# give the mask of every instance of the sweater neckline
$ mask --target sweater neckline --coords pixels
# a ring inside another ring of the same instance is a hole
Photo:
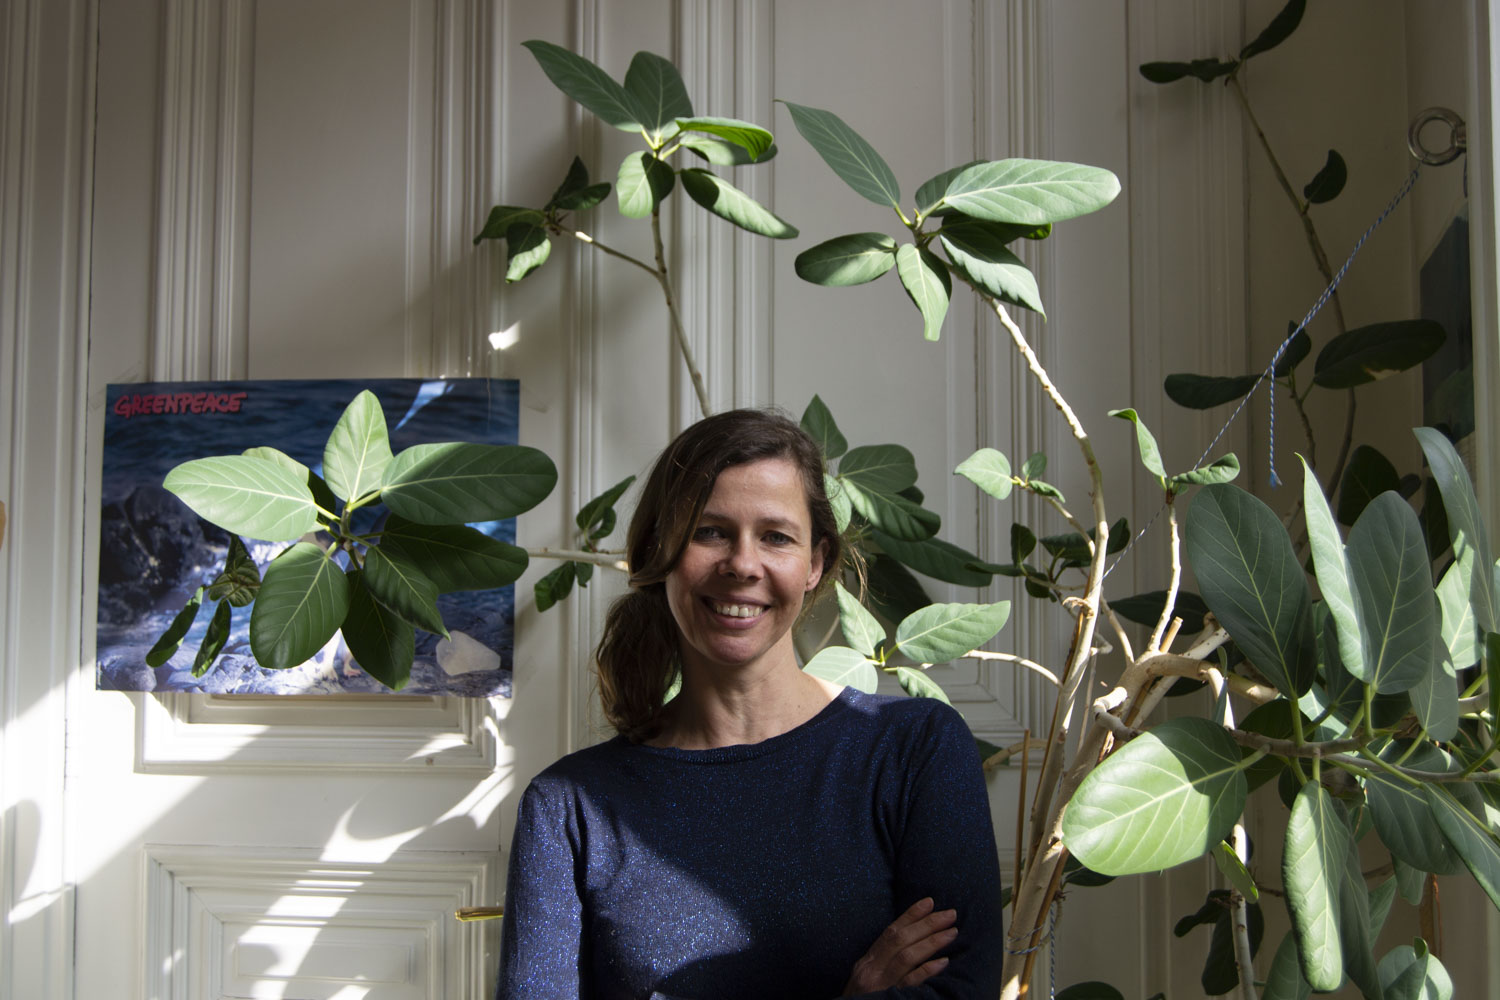
[[[844,713],[857,693],[853,686],[845,686],[832,700],[808,720],[785,732],[755,743],[739,744],[703,749],[686,749],[674,747],[658,747],[645,744],[626,744],[629,748],[655,756],[691,763],[711,764],[751,759],[789,747],[799,742],[831,720]]]

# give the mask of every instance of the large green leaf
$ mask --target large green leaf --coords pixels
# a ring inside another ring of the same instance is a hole
[[[506,239],[513,227],[524,224],[539,225],[545,220],[543,213],[535,209],[518,206],[499,205],[492,208],[483,227],[473,240],[476,245],[485,239]]]
[[[1378,968],[1380,981],[1386,1000],[1452,1000],[1455,994],[1451,978],[1439,960],[1427,950],[1425,943],[1419,938],[1416,942],[1420,949],[1411,945],[1399,945],[1381,959]]]
[[[200,585],[145,656],[145,663],[152,668],[159,667],[167,663],[181,645],[196,619],[202,604],[205,588]]]
[[[1442,637],[1454,669],[1465,669],[1477,663],[1481,656],[1480,635],[1469,592],[1474,554],[1471,548],[1450,564],[1436,588],[1440,611]]]
[[[831,462],[843,456],[848,450],[847,440],[840,431],[831,412],[819,395],[815,394],[803,413],[800,423],[801,428],[818,443],[826,462]]]
[[[798,254],[794,262],[794,268],[798,276],[809,282],[828,287],[842,287],[866,283],[883,275],[896,264],[897,245],[893,238],[885,234],[870,232],[840,236],[818,244]]]
[[[338,501],[324,479],[312,471],[309,467],[274,447],[266,446],[251,447],[242,452],[244,456],[264,459],[278,465],[292,472],[302,481],[306,483],[316,503],[327,511],[332,512],[337,509]]]
[[[665,125],[678,118],[691,118],[693,114],[692,106],[682,79],[676,67],[667,59],[646,51],[639,51],[634,56],[624,78],[624,89],[629,99],[629,104],[640,115],[640,124],[650,131],[659,134]]]
[[[1462,860],[1450,846],[1434,823],[1430,805],[1422,783],[1399,778],[1384,771],[1377,770],[1367,773],[1365,787],[1375,831],[1395,858],[1422,871],[1445,875],[1455,874],[1462,870]],[[1408,741],[1391,743],[1381,752],[1381,759],[1394,763],[1406,755],[1405,765],[1414,769],[1433,772],[1450,772],[1462,768],[1443,751],[1425,742],[1412,750]]]
[[[933,602],[916,576],[896,559],[877,553],[867,556],[868,589],[866,598],[877,614],[887,621],[898,621]]]
[[[1400,477],[1392,463],[1375,448],[1361,444],[1351,452],[1340,482],[1337,514],[1339,522],[1348,525],[1353,525],[1369,502],[1384,492],[1400,490]]]
[[[981,561],[978,556],[941,539],[930,538],[915,542],[894,538],[872,528],[872,539],[888,554],[896,558],[909,567],[929,577],[960,586],[978,588],[989,584],[993,574],[972,568]]]
[[[1316,359],[1314,381],[1318,385],[1329,389],[1352,388],[1417,366],[1437,351],[1446,338],[1442,326],[1434,321],[1417,319],[1380,323],[1358,328],[1336,336],[1327,343]]]
[[[798,236],[798,230],[765,208],[728,182],[707,170],[689,168],[680,171],[679,176],[684,188],[692,199],[714,214],[750,232],[776,239],[786,239]]]
[[[939,515],[896,493],[861,486],[856,480],[841,477],[839,482],[853,509],[875,528],[893,537],[908,541],[920,541],[936,534],[942,524]]]
[[[1150,82],[1158,84],[1169,83],[1190,76],[1206,83],[1232,72],[1239,67],[1239,60],[1226,61],[1210,58],[1193,60],[1189,62],[1173,61],[1154,62],[1143,64],[1139,67],[1140,74]]]
[[[626,90],[598,66],[562,47],[542,40],[531,40],[522,43],[535,57],[548,77],[563,92],[613,127],[626,131],[639,131],[642,127],[643,112],[636,108]]]
[[[878,675],[875,665],[863,655],[847,647],[831,646],[819,651],[804,667],[805,672],[834,684],[849,686],[866,693],[874,693],[878,684]]]
[[[318,545],[300,542],[285,550],[266,567],[260,594],[253,608],[249,631],[252,654],[261,666],[271,669],[286,669],[303,663],[327,643],[343,622],[349,607],[349,582],[344,574]]]
[[[219,601],[199,649],[196,654],[192,668],[192,676],[200,677],[207,673],[228,640],[232,625],[232,607],[227,601]]]
[[[1166,721],[1121,747],[1088,775],[1068,805],[1063,817],[1062,837],[1069,851],[1091,869],[1111,876],[1158,871],[1199,857],[1227,836],[1243,810],[1247,792],[1239,748],[1224,729],[1203,718],[1183,717]]]
[[[409,680],[415,645],[415,634],[412,626],[378,602],[364,585],[362,571],[352,569],[348,574],[350,581],[350,607],[341,629],[344,640],[358,666],[368,674],[392,690],[401,690]]]
[[[298,538],[318,526],[314,499],[305,481],[292,471],[265,459],[245,456],[219,456],[188,461],[173,468],[164,479],[163,486],[186,503],[195,513],[234,534],[267,541],[286,541]]]
[[[1046,316],[1035,277],[1018,256],[1007,247],[1007,243],[1017,238],[1022,227],[973,219],[946,223],[938,234],[952,262],[975,284],[995,298],[1025,307]]]
[[[376,544],[366,549],[363,582],[372,595],[387,608],[412,625],[448,638],[449,634],[436,607],[438,588],[435,583],[425,576],[416,565],[396,551],[387,551]]]
[[[392,457],[386,423],[379,399],[370,390],[362,390],[348,405],[329,436],[324,453],[324,476],[334,493],[346,501],[352,501],[380,488],[386,468]]]
[[[1184,546],[1206,604],[1254,666],[1287,696],[1295,698],[1311,686],[1316,670],[1310,603],[1303,570],[1279,519],[1265,504],[1233,485],[1205,485],[1190,505],[1184,527]]]
[[[1474,795],[1466,804],[1464,793],[1446,784],[1428,783],[1424,788],[1432,815],[1443,835],[1495,906],[1500,909],[1500,844],[1495,833],[1484,820],[1482,807]]]
[[[1481,628],[1489,632],[1499,631],[1500,614],[1496,605],[1496,587],[1487,532],[1468,472],[1457,452],[1440,431],[1430,428],[1416,428],[1414,432],[1425,455],[1433,478],[1440,491],[1456,560],[1462,558],[1466,550],[1472,550],[1475,558],[1468,564],[1468,588],[1476,620]]]
[[[950,700],[941,687],[925,671],[907,666],[896,666],[895,675],[902,688],[909,696],[931,698],[951,705]]]
[[[975,160],[943,171],[924,182],[919,187],[915,196],[917,212],[924,217],[930,214],[942,204],[942,200],[948,186],[955,176],[967,169],[985,161]],[[939,214],[948,214],[946,211]]]
[[[1311,988],[1302,976],[1295,937],[1289,930],[1277,950],[1267,974],[1262,1000],[1310,1000]]]
[[[583,211],[596,205],[608,195],[611,186],[606,183],[590,184],[588,170],[581,157],[575,156],[564,179],[546,204],[547,210],[570,211]],[[542,220],[531,220],[538,223]]]
[[[945,203],[967,215],[990,221],[1033,225],[1066,220],[1098,210],[1111,202],[1119,194],[1120,186],[1115,174],[1101,168],[1070,163],[1021,159],[1007,159],[980,163],[959,172],[950,183],[944,196]]]
[[[529,558],[525,549],[501,541],[464,525],[424,525],[391,514],[381,534],[379,546],[384,552],[397,554],[413,565],[436,586],[439,593],[489,589],[513,583],[527,568]]]
[[[1256,38],[1242,48],[1240,55],[1241,60],[1247,59],[1276,47],[1286,40],[1298,26],[1305,12],[1306,0],[1289,0],[1286,4]]]
[[[1360,611],[1350,579],[1350,567],[1342,539],[1319,482],[1305,460],[1299,456],[1304,472],[1303,498],[1307,530],[1319,588],[1336,630],[1339,656],[1344,669],[1359,680],[1367,682],[1371,679],[1371,670],[1365,659]]]
[[[1208,376],[1189,373],[1169,374],[1164,381],[1164,391],[1171,400],[1181,406],[1192,409],[1207,409],[1240,399],[1254,388],[1260,376],[1254,375],[1228,376]]]
[[[783,101],[791,114],[795,127],[835,173],[860,195],[877,204],[900,208],[899,186],[889,166],[868,142],[838,116],[831,112]]]
[[[525,278],[530,272],[543,265],[550,256],[551,244],[544,224],[520,223],[511,227],[507,233],[508,259],[505,279],[507,283],[515,283]]]
[[[1381,990],[1373,948],[1375,934],[1371,922],[1370,894],[1361,870],[1358,849],[1352,836],[1349,850],[1344,857],[1343,875],[1339,885],[1339,918],[1338,929],[1345,974],[1360,990],[1365,997],[1381,1000]]]
[[[1436,666],[1433,653],[1440,636],[1440,622],[1422,529],[1411,507],[1397,494],[1389,491],[1372,500],[1349,533],[1347,552],[1354,594],[1359,608],[1359,622],[1364,631],[1365,679],[1382,694],[1407,691]]]
[[[895,637],[897,649],[908,658],[924,663],[945,663],[980,647],[1002,629],[1009,617],[1010,601],[1002,601],[991,604],[935,604],[911,614],[900,622]]]
[[[1109,602],[1110,609],[1121,617],[1138,624],[1154,627],[1160,618],[1166,599],[1166,590],[1157,590],[1114,600]],[[1198,594],[1188,591],[1178,590],[1172,614],[1183,619],[1182,633],[1186,635],[1194,635],[1202,631],[1207,608]]]
[[[511,518],[533,507],[548,495],[556,482],[557,472],[550,458],[538,450],[524,446],[503,446],[456,442],[413,445],[395,456],[388,467],[382,500],[394,513],[422,524],[453,524]]]
[[[536,609],[539,613],[546,611],[565,598],[572,591],[577,575],[576,570],[579,563],[569,561],[563,563],[546,574],[533,585],[533,592]]]
[[[1303,976],[1314,990],[1331,991],[1338,988],[1344,976],[1343,953],[1339,935],[1341,885],[1348,856],[1355,850],[1347,824],[1327,791],[1318,782],[1309,780],[1296,795],[1286,832],[1282,868],[1287,904],[1297,942]]]
[[[716,165],[739,165],[745,163],[764,162],[773,156],[775,148],[772,133],[752,123],[732,118],[701,116],[679,118],[676,125],[685,131],[700,132],[713,136],[717,145],[728,144],[735,152],[715,158],[718,153],[717,146],[712,146],[691,136],[683,136],[682,144],[699,152]]]
[[[834,518],[836,528],[841,535],[846,531],[852,518],[853,510],[849,495],[840,482],[833,476],[825,472],[823,477],[824,487]]]
[[[918,475],[914,457],[908,449],[899,445],[884,445],[862,446],[850,450],[841,458],[838,477],[864,488],[894,495],[914,485]]]
[[[851,648],[866,657],[874,656],[877,648],[886,638],[885,630],[880,623],[843,584],[835,581],[835,587],[842,633]]]
[[[1002,453],[992,448],[981,448],[955,468],[955,474],[964,476],[989,495],[1002,500],[1008,497],[1014,485],[1008,460]]]
[[[942,322],[946,315],[951,297],[951,279],[944,263],[929,251],[911,244],[903,244],[897,249],[896,262],[898,276],[907,293],[922,315],[925,340],[934,341],[940,339]]]
[[[1458,732],[1459,720],[1459,696],[1456,672],[1441,636],[1435,637],[1431,666],[1407,693],[1417,720],[1431,738],[1442,741],[1452,740]]]
[[[643,218],[649,216],[670,193],[675,183],[675,173],[670,166],[649,152],[634,152],[627,155],[621,164],[616,181],[616,194],[620,213],[629,218]]]
[[[759,157],[752,158],[745,148],[733,142],[710,135],[698,135],[689,133],[681,136],[678,141],[679,145],[693,152],[709,163],[716,166],[739,166],[754,163],[764,163],[774,158],[779,151],[773,142]]]

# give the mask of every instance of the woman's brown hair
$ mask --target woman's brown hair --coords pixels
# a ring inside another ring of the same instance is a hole
[[[636,743],[659,732],[664,698],[678,672],[678,630],[667,602],[664,582],[681,558],[721,471],[727,468],[767,459],[788,459],[799,468],[812,524],[811,548],[816,552],[820,541],[825,542],[821,579],[812,599],[832,582],[841,557],[839,533],[824,485],[824,465],[820,447],[796,423],[774,410],[740,409],[709,416],[683,431],[659,456],[645,483],[626,538],[631,591],[611,605],[596,654],[600,691],[605,717],[617,731]]]

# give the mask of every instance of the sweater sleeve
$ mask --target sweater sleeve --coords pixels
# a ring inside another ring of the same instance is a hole
[[[1004,953],[1003,912],[998,858],[982,766],[971,734],[961,717],[946,705],[938,705],[929,716],[914,749],[908,772],[905,823],[898,846],[895,892],[897,913],[929,895],[938,909],[957,909],[958,938],[943,952],[950,962],[941,972],[916,987],[898,987],[861,995],[859,1000],[991,1000],[999,994]]]
[[[570,820],[572,811],[557,792],[533,782],[524,793],[519,807],[508,870],[497,1000],[550,1000],[585,997],[586,959],[583,943],[584,923],[576,850],[578,825]]]

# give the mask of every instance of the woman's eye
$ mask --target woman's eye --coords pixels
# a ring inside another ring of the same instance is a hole
[[[719,539],[723,537],[723,532],[717,526],[700,526],[695,531],[693,536],[695,540],[704,541],[711,541]]]
[[[767,541],[774,545],[780,546],[785,545],[794,544],[794,539],[784,533],[778,532],[772,532],[767,535]]]

